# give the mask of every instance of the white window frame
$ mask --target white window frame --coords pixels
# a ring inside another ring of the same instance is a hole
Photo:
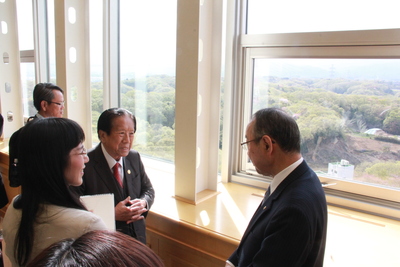
[[[388,30],[372,30],[337,32],[299,33],[287,34],[241,35],[237,51],[238,57],[235,66],[238,84],[234,90],[232,106],[237,106],[234,121],[238,121],[236,129],[231,127],[233,132],[230,144],[233,154],[230,181],[249,185],[261,188],[268,188],[271,178],[261,176],[255,172],[242,171],[241,165],[246,164],[247,155],[243,153],[239,145],[244,140],[245,128],[251,118],[251,114],[253,65],[254,59],[261,58],[340,58],[344,59],[359,58],[371,59],[400,58],[400,29],[390,29]],[[329,204],[341,206],[393,218],[400,219],[400,190],[377,186],[373,186],[353,181],[346,181],[325,177],[320,177],[321,183],[326,186],[325,190]]]

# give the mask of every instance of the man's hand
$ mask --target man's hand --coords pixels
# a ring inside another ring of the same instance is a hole
[[[140,220],[144,218],[142,214],[147,211],[146,206],[146,201],[139,199],[130,200],[130,197],[127,197],[126,199],[118,203],[115,207],[115,219],[118,221],[124,221],[128,224],[132,222]]]

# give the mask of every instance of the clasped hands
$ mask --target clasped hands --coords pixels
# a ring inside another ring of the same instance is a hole
[[[126,221],[127,224],[140,220],[141,220],[145,217],[142,214],[147,211],[146,206],[147,204],[145,200],[141,199],[135,199],[131,200],[129,195],[125,200],[124,200],[118,203],[115,207],[115,219],[118,221]]]

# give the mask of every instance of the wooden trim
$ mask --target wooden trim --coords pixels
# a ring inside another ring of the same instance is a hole
[[[223,266],[226,260],[236,248],[240,241],[182,220],[175,220],[157,213],[150,211],[146,219],[147,237],[149,247],[153,249],[163,260],[166,266]]]

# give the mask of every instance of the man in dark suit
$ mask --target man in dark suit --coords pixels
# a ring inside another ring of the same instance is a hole
[[[117,108],[112,108],[105,111],[100,115],[97,127],[100,144],[88,153],[89,161],[86,165],[83,178],[83,184],[79,187],[71,188],[77,191],[81,195],[89,195],[113,193],[115,201],[115,209],[116,229],[124,233],[134,237],[146,245],[145,216],[153,203],[155,193],[151,183],[146,173],[142,162],[139,153],[131,149],[136,129],[136,120],[134,115],[125,109]]]
[[[264,266],[323,266],[327,226],[327,206],[324,192],[317,176],[309,167],[302,157],[300,150],[300,134],[297,124],[294,119],[280,109],[268,108],[257,111],[246,129],[246,142],[242,143],[248,150],[248,154],[258,173],[272,177],[272,181],[263,200],[253,216],[246,230],[238,247],[226,262],[226,266]]]

